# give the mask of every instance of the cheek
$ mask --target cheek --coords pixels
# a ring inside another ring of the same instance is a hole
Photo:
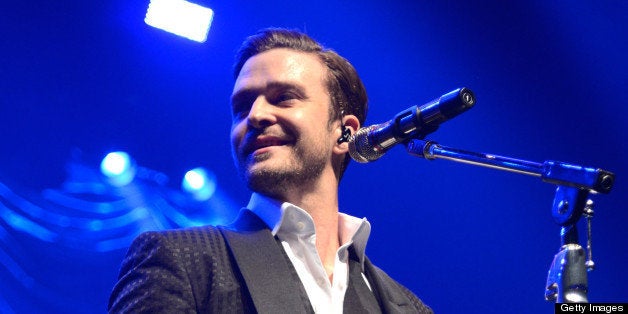
[[[299,124],[303,123],[303,119],[304,121],[309,115],[305,112],[302,110],[296,110],[298,111],[294,111],[292,115],[292,119],[296,122],[295,123]]]
[[[244,128],[243,123],[236,123],[238,124],[233,124],[231,128],[230,138],[232,149],[235,149],[239,144],[241,142],[245,132]]]

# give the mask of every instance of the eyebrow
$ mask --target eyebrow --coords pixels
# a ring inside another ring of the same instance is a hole
[[[264,90],[272,90],[270,91],[279,90],[297,90],[303,94],[304,94],[305,89],[303,85],[297,82],[288,82],[276,81],[272,81],[261,87],[246,87],[239,90],[231,96],[231,103],[233,104],[235,101],[247,99],[248,98],[260,94]]]

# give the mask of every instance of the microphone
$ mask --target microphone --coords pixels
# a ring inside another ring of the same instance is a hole
[[[475,103],[475,97],[472,91],[463,87],[445,94],[422,106],[413,106],[397,114],[393,119],[383,123],[361,128],[349,139],[349,153],[352,159],[361,163],[365,163],[377,160],[382,156],[394,145],[412,138],[422,139],[427,135],[437,130],[440,124],[470,109]]]

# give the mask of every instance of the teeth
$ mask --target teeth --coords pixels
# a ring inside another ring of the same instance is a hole
[[[278,140],[263,140],[258,142],[257,147],[260,148],[271,146],[275,146],[282,145],[282,142]]]

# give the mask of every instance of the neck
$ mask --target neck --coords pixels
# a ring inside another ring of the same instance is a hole
[[[328,174],[326,181],[324,175],[318,180],[307,185],[297,187],[287,190],[283,200],[291,203],[307,211],[313,219],[316,231],[316,246],[319,256],[328,275],[331,281],[333,274],[336,253],[340,245],[339,235],[338,230],[339,226],[338,215],[338,182],[333,172]]]

